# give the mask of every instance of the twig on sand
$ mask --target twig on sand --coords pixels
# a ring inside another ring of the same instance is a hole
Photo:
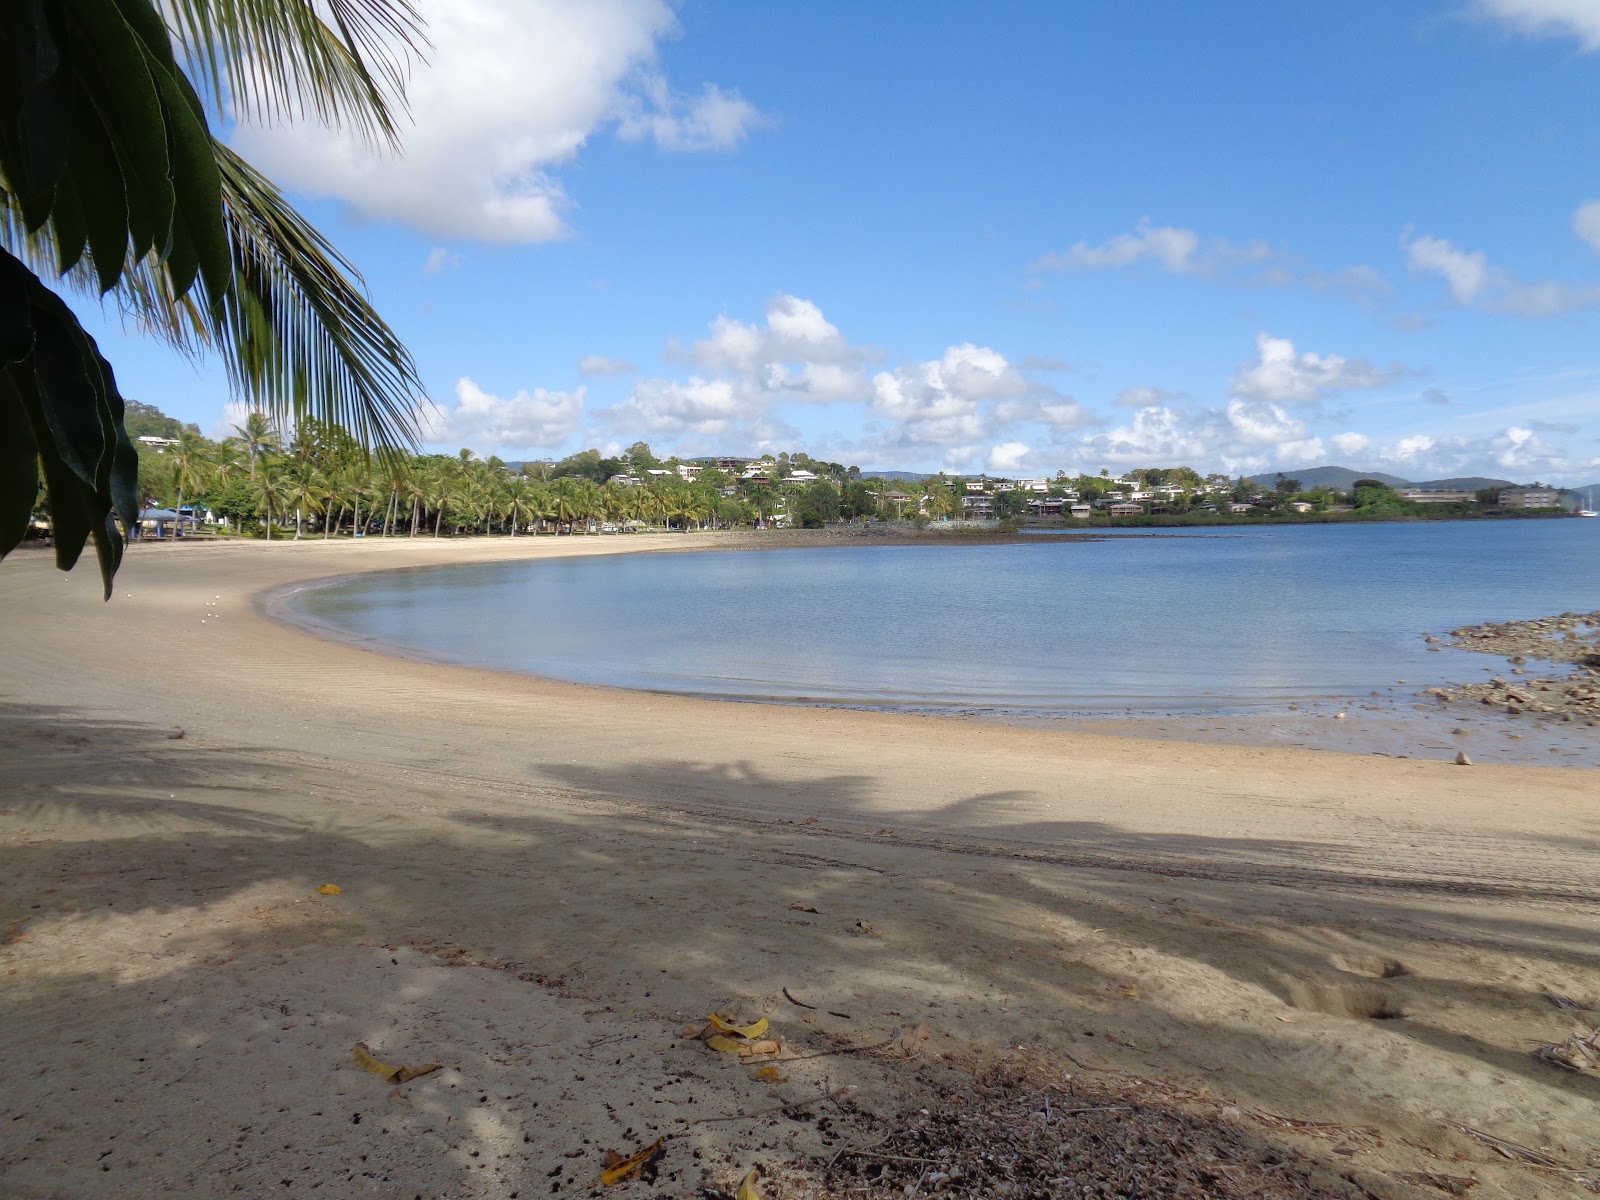
[[[799,1007],[807,1009],[815,1010],[819,1007],[800,1001],[791,994],[785,985],[782,989],[782,994],[792,1003]]]
[[[1465,1133],[1510,1160],[1522,1162],[1552,1170],[1564,1172],[1570,1170],[1565,1164],[1552,1157],[1518,1144],[1501,1139],[1477,1129],[1463,1125],[1458,1127]]]
[[[688,1123],[695,1124],[750,1119],[779,1112],[783,1112],[806,1107],[817,1103],[836,1098],[849,1089],[849,1085],[844,1085],[828,1092],[806,1099],[761,1109],[746,1113],[700,1118]]]
[[[771,1060],[777,1062],[789,1062],[806,1060],[835,1055],[863,1052],[886,1048],[899,1040],[900,1036],[898,1032],[883,1041],[864,1045],[843,1047]],[[744,1066],[757,1065],[753,1063],[743,1063]]]
[[[1495,1137],[1477,1129],[1463,1125],[1458,1127],[1466,1134],[1485,1145],[1507,1159],[1525,1164],[1569,1180],[1591,1192],[1600,1194],[1600,1178],[1593,1174],[1575,1169],[1553,1157],[1527,1147]]]

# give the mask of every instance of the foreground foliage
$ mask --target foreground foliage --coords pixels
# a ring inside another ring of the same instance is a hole
[[[111,295],[139,324],[181,346],[220,351],[235,391],[278,418],[294,421],[313,416],[336,422],[385,458],[408,441],[420,387],[410,355],[364,298],[355,269],[285,201],[276,188],[213,136],[206,101],[246,118],[307,117],[350,124],[376,139],[395,139],[394,106],[408,53],[420,34],[407,0],[244,0],[29,0],[0,6],[0,556],[24,537],[42,480],[47,490],[58,565],[69,570],[93,538],[107,595],[137,503],[137,459],[125,427],[127,407],[111,366],[44,276],[99,297]]]

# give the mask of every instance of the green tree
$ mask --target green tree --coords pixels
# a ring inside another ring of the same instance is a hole
[[[838,490],[829,482],[820,479],[807,485],[791,503],[791,521],[802,528],[820,528],[827,524],[838,520],[840,515],[840,499]]]
[[[170,457],[173,483],[176,490],[175,510],[180,514],[175,524],[175,536],[181,536],[182,519],[181,512],[186,492],[191,496],[207,487],[214,471],[214,464],[209,452],[209,444],[196,432],[184,428],[179,434],[178,445],[169,448],[166,457]]]
[[[42,277],[119,302],[139,323],[181,344],[218,349],[236,392],[275,416],[335,420],[387,455],[413,435],[411,413],[423,392],[413,361],[364,297],[352,266],[287,203],[275,187],[213,135],[202,94],[246,120],[306,117],[351,125],[373,139],[397,142],[396,102],[420,29],[406,0],[323,3],[313,0],[236,4],[213,0],[121,0],[88,8],[79,0],[34,0],[0,6],[0,408],[0,556],[22,538],[41,473],[49,492],[58,567],[70,570],[92,537],[108,599],[121,554],[123,531],[135,517],[137,460],[126,429],[127,404],[95,342]]]

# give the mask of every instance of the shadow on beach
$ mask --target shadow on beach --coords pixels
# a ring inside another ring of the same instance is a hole
[[[1419,856],[1415,872],[1374,875],[1336,846],[1262,839],[1143,834],[1105,822],[1017,820],[1024,794],[997,791],[886,818],[871,803],[885,782],[867,774],[783,778],[741,761],[532,766],[522,788],[455,773],[362,772],[308,755],[201,744],[164,729],[14,703],[0,706],[6,848],[0,1022],[11,1081],[0,1115],[10,1135],[0,1172],[22,1194],[254,1194],[324,1183],[337,1195],[587,1192],[602,1148],[639,1146],[664,1133],[695,1147],[664,1159],[666,1194],[693,1194],[704,1178],[737,1179],[739,1158],[827,1155],[848,1145],[852,1129],[928,1102],[957,1075],[1014,1059],[1093,1089],[1109,1079],[1162,1080],[1140,1103],[1180,1113],[1234,1109],[1243,1162],[1308,1153],[1323,1164],[1297,1194],[1410,1196],[1403,1170],[1479,1175],[1484,1195],[1515,1195],[1531,1178],[1460,1131],[1464,1124],[1574,1160],[1600,1105],[1600,1080],[1537,1063],[1528,1050],[1571,1029],[1546,992],[1600,1001],[1596,889],[1553,867],[1547,878],[1470,878]],[[796,1052],[847,1051],[794,1067],[776,1091],[677,1031],[732,1002],[768,1015]],[[446,1062],[446,1072],[392,1091],[349,1064],[357,1038]],[[688,1124],[850,1085],[852,1098],[744,1123]],[[934,1035],[918,1058],[861,1049],[926,1020]],[[1294,1132],[1292,1121],[1381,1129],[1383,1140]],[[1592,858],[1600,840],[1565,838],[1550,853]],[[1551,1196],[1571,1181],[1539,1176]]]

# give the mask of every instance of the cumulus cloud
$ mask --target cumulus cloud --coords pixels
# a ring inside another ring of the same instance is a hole
[[[419,416],[426,441],[433,445],[465,446],[486,454],[525,449],[545,449],[558,446],[577,429],[584,415],[586,389],[581,387],[571,392],[550,391],[540,387],[505,399],[482,390],[471,378],[463,377],[456,382],[454,407],[440,406]]]
[[[654,68],[657,44],[678,27],[671,6],[664,0],[419,0],[431,47],[411,74],[403,154],[365,145],[354,134],[307,123],[290,128],[239,127],[234,140],[245,156],[281,184],[340,199],[364,219],[396,221],[439,236],[499,243],[542,242],[564,236],[569,199],[550,172],[576,155],[591,136],[614,123],[626,138],[652,137],[664,150],[727,150],[756,125],[757,113],[738,94],[709,84],[691,99],[677,97]]]
[[[730,380],[693,377],[684,381],[651,378],[638,381],[627,401],[603,411],[606,422],[621,431],[637,431],[640,435],[714,438],[728,435],[741,425],[760,415],[760,409],[739,393]]]
[[[624,359],[595,354],[580,357],[578,368],[581,374],[587,377],[608,377],[632,373],[637,369],[634,364]]]
[[[1035,389],[998,351],[966,343],[948,348],[942,358],[908,365],[874,375],[872,408],[875,413],[896,423],[898,440],[907,445],[954,445],[984,440],[989,424],[978,414],[981,402],[1023,398]]]
[[[1072,454],[1081,463],[1127,466],[1186,463],[1203,469],[1220,465],[1230,473],[1254,472],[1289,463],[1311,462],[1325,456],[1325,445],[1299,420],[1275,402],[1232,399],[1222,406],[1193,408],[1153,406],[1137,410],[1128,424],[1080,439]]]
[[[863,398],[868,390],[862,365],[877,355],[869,348],[851,345],[812,301],[780,294],[767,303],[764,324],[746,323],[724,315],[711,323],[710,336],[693,344],[688,357],[708,371],[737,376],[746,390],[824,402]]]
[[[1347,432],[1331,436],[1328,440],[1333,448],[1343,455],[1354,455],[1366,450],[1371,444],[1371,438],[1366,435],[1355,432]]]
[[[988,471],[999,475],[1016,475],[1028,470],[1033,450],[1028,444],[1018,441],[1010,441],[994,445],[987,456],[986,465]]]
[[[1381,369],[1364,359],[1351,359],[1337,354],[1297,353],[1291,340],[1258,333],[1256,337],[1257,358],[1254,363],[1241,365],[1229,383],[1229,393],[1236,398],[1277,403],[1308,404],[1345,391],[1383,387],[1408,373],[1404,367]]]
[[[1214,274],[1232,267],[1263,262],[1271,257],[1271,248],[1260,242],[1239,245],[1222,238],[1202,238],[1195,230],[1181,227],[1154,225],[1147,216],[1137,222],[1134,231],[1119,234],[1098,245],[1080,241],[1066,251],[1050,253],[1035,261],[1030,269],[1061,271],[1120,268],[1151,261],[1172,274]]]
[[[1524,282],[1507,270],[1491,266],[1484,251],[1464,252],[1446,239],[1430,235],[1411,237],[1409,230],[1401,236],[1411,270],[1441,276],[1458,305],[1534,318],[1551,317],[1600,304],[1600,286],[1567,284],[1553,281]],[[1600,211],[1592,202],[1578,209],[1573,221],[1574,230],[1594,247],[1600,235]]]
[[[1587,52],[1600,51],[1600,8],[1591,0],[1477,0],[1476,11],[1485,18],[1499,21],[1527,35],[1575,37]]]

